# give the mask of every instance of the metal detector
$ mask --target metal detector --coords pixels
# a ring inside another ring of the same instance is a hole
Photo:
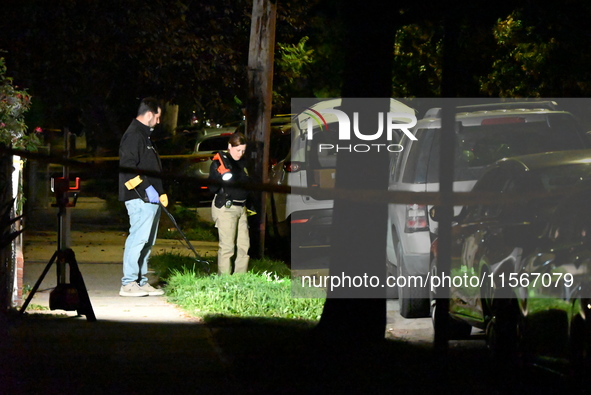
[[[158,203],[162,209],[167,215],[176,228],[183,238],[186,243],[188,248],[195,254],[195,258],[197,262],[204,266],[208,274],[210,273],[210,265],[208,261],[200,259],[200,257],[178,224],[173,216],[162,203]]]
[[[184,233],[171,213],[166,208],[162,201],[162,196],[158,203],[161,208],[167,215],[176,228],[183,238],[186,243],[187,247],[195,254],[195,260],[199,263],[204,266],[208,274],[210,273],[210,265],[208,261],[201,259],[199,255],[194,248]],[[136,176],[136,177],[126,182],[125,185],[128,189],[133,189],[136,193],[140,199],[145,200],[140,194],[136,188],[142,181],[140,176]]]

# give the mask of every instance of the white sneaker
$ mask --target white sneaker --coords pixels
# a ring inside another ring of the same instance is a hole
[[[121,286],[119,294],[120,296],[129,297],[140,297],[147,296],[150,294],[145,290],[141,289],[138,283],[134,281],[133,281],[129,283]]]
[[[150,296],[160,296],[165,294],[164,290],[159,288],[155,288],[148,283],[147,283],[142,286],[139,286],[139,289],[146,292]]]

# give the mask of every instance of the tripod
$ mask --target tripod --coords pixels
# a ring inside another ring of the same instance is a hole
[[[56,203],[51,205],[58,208],[58,249],[53,255],[19,311],[22,315],[29,304],[52,265],[56,262],[57,272],[57,279],[58,283],[56,287],[50,294],[50,298],[49,302],[51,310],[60,309],[68,311],[77,310],[78,315],[85,315],[88,321],[94,322],[96,319],[85,284],[78,266],[73,250],[66,247],[65,239],[66,235],[65,223],[66,207],[75,207],[79,187],[79,178],[76,178],[76,185],[72,188],[69,184],[69,179],[64,177],[52,178],[52,187],[55,193]],[[66,283],[66,274],[65,270],[66,264],[70,267],[70,283]],[[76,192],[74,195],[74,201],[70,203],[68,197],[68,192]]]

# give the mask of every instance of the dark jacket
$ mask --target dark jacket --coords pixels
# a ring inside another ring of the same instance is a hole
[[[150,139],[150,135],[154,129],[134,119],[122,137],[119,150],[119,164],[121,168],[134,169],[140,170],[136,173],[132,170],[120,171],[119,176],[119,201],[126,201],[140,197],[145,200],[146,195],[145,190],[148,186],[152,185],[160,195],[164,193],[163,186],[161,178],[152,174],[150,175],[140,174],[140,171],[144,171],[154,173],[160,173],[162,169],[160,158]],[[138,174],[143,181],[134,190],[128,190],[124,183],[137,176]]]
[[[226,200],[239,200],[241,201],[249,199],[250,191],[240,188],[236,188],[234,185],[238,183],[244,184],[250,181],[247,171],[245,167],[246,161],[243,159],[236,161],[226,152],[218,152],[223,158],[225,165],[232,173],[232,178],[227,181],[222,181],[222,176],[218,171],[220,164],[218,160],[213,160],[210,167],[209,178],[221,183],[221,185],[209,185],[208,187],[211,192],[217,195],[216,201],[216,207],[220,207],[224,204]]]

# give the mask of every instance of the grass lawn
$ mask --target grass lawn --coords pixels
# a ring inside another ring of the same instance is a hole
[[[283,262],[269,259],[251,259],[248,273],[232,275],[217,275],[216,257],[199,259],[170,253],[151,256],[150,266],[165,285],[166,294],[170,302],[176,304],[193,316],[205,319],[209,317],[252,317],[281,318],[316,321],[320,318],[325,298],[292,298],[292,286],[291,271]]]

